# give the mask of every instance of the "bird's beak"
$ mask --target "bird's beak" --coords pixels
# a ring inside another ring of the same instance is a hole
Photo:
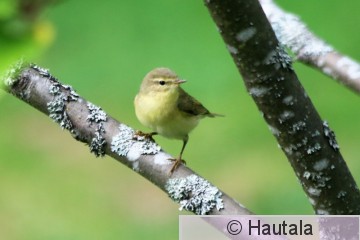
[[[186,82],[186,80],[176,79],[174,82],[174,83],[179,85]]]

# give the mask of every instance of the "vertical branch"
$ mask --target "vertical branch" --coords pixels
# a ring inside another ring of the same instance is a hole
[[[355,182],[344,160],[341,155],[333,133],[326,122],[323,122],[296,76],[291,64],[291,59],[286,53],[278,41],[258,1],[234,0],[205,0],[205,4],[208,8],[235,63],[244,80],[246,86],[279,144],[286,155],[311,203],[317,214],[360,214],[360,194]]]

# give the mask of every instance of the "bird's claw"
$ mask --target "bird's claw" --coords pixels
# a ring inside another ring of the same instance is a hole
[[[171,169],[170,170],[170,174],[171,174],[178,168],[180,164],[182,164],[186,165],[186,161],[180,158],[170,158],[167,160],[174,161],[174,163]]]
[[[144,138],[149,140],[153,142],[155,142],[155,141],[152,136],[157,134],[153,132],[149,133],[145,133],[139,130],[137,130],[134,134],[133,138],[134,140],[138,140],[138,137],[144,137]]]

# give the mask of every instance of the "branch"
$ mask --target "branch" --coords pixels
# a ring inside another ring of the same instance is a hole
[[[304,23],[296,15],[286,12],[279,7],[271,0],[260,0],[263,9],[274,30],[276,35],[280,42],[290,49],[296,56],[298,60],[315,68],[316,68],[326,75],[337,80],[358,94],[360,93],[360,64],[349,57],[333,50],[333,47],[329,45],[312,33]]]
[[[360,192],[347,166],[340,153],[339,148],[336,142],[334,133],[329,127],[327,122],[323,122],[314,107],[310,99],[301,85],[291,65],[291,59],[279,43],[258,1],[236,0],[205,0],[205,4],[208,8],[235,63],[244,80],[246,86],[283,151],[286,155],[313,207],[317,214],[360,214]]]
[[[121,162],[152,182],[166,193],[175,201],[180,203],[180,209],[184,209],[200,215],[209,214],[215,214],[219,215],[228,214],[238,215],[251,214],[251,212],[187,167],[182,164],[170,177],[169,172],[173,162],[167,160],[172,157],[162,150],[156,143],[142,137],[136,136],[134,130],[110,117],[100,108],[80,97],[71,86],[62,84],[46,70],[34,65],[19,62],[0,81],[0,87],[13,95],[26,102],[47,115],[60,125],[62,129],[68,130],[75,139],[89,145],[90,151],[98,157],[106,154]]]

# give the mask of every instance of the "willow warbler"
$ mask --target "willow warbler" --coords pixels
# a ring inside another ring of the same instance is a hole
[[[183,161],[182,155],[189,138],[188,134],[196,127],[201,118],[208,117],[222,116],[218,114],[211,113],[198,101],[182,89],[180,85],[186,81],[181,79],[171,70],[167,68],[156,68],[148,73],[144,78],[134,102],[136,115],[138,119],[142,124],[154,131],[146,135],[140,131],[138,134],[146,136],[150,138],[154,135],[159,134],[167,138],[178,139],[182,140],[183,142],[179,157],[175,159],[169,159],[175,161],[170,171],[171,174]]]

